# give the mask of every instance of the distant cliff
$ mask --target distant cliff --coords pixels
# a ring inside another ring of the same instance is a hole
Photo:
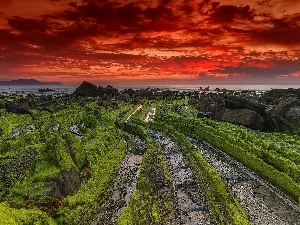
[[[43,82],[33,79],[17,79],[19,80],[4,81],[0,81],[0,86],[15,86],[32,85],[38,85],[36,86],[45,85],[63,85],[62,83],[58,82]]]

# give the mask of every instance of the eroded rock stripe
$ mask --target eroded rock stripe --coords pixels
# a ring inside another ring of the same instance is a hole
[[[169,138],[165,136],[158,132],[150,132],[153,137],[163,148],[163,152],[164,156],[168,163],[171,172],[173,177],[174,183],[175,197],[177,201],[177,205],[179,216],[180,224],[187,224],[191,225],[202,224],[217,224],[212,215],[210,211],[207,203],[197,184],[195,176],[187,161],[176,144]]]
[[[133,141],[129,146],[130,154],[126,155],[126,156],[120,165],[119,172],[111,187],[110,196],[108,200],[104,204],[102,212],[95,220],[89,224],[116,224],[118,218],[121,214],[122,210],[128,205],[131,196],[136,188],[137,178],[139,174],[139,170],[141,165],[144,152],[145,152],[146,146],[145,142],[141,139],[135,136],[131,136]]]
[[[193,142],[200,152],[205,158],[221,176],[231,191],[236,195],[240,202],[240,203],[247,213],[249,217],[251,224],[260,225],[270,225],[268,224],[277,225],[300,225],[300,208],[290,200],[289,197],[284,194],[267,182],[260,178],[254,173],[225,153],[203,141],[188,138]]]

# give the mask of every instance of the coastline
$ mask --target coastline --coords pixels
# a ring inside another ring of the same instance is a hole
[[[245,91],[243,90],[263,92],[273,89],[285,89],[292,88],[296,89],[300,88],[300,85],[149,85],[129,86],[116,85],[115,88],[117,88],[119,91],[130,88],[134,90],[145,89],[147,88],[156,89],[158,88],[163,91],[167,90],[174,91],[180,91],[180,92],[184,91],[188,92],[199,91],[200,87],[205,88],[209,86],[209,91],[214,91],[218,88],[221,89],[225,89],[229,91]],[[8,95],[15,94],[26,95],[31,94],[40,95],[63,94],[70,94],[74,92],[79,85],[72,85],[64,84],[62,85],[43,85],[42,88],[48,88],[56,91],[42,93],[37,91],[42,87],[35,85],[31,85],[9,86],[0,86],[0,94]]]

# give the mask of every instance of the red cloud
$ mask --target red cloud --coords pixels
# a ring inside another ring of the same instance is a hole
[[[255,10],[251,9],[249,5],[244,6],[226,5],[220,5],[219,3],[213,2],[212,5],[212,10],[210,13],[210,19],[212,22],[221,23],[231,23],[235,20],[252,21],[253,21],[256,15]]]
[[[3,11],[0,15],[0,78],[12,74],[40,74],[67,77],[68,70],[77,80],[84,76],[102,79],[107,74],[113,78],[127,77],[142,78],[148,74],[154,78],[156,73],[160,77],[192,77],[198,74],[227,77],[241,75],[250,77],[264,76],[272,78],[288,74],[299,74],[300,42],[300,13],[294,13],[274,14],[273,1],[263,1],[243,6],[239,0],[231,0],[230,4],[224,5],[220,2],[208,0],[198,1],[183,0],[179,1],[163,0],[150,2],[139,0],[75,0],[71,1],[55,0],[58,8],[55,13],[41,13],[40,17],[17,14],[11,17],[5,18],[13,14]],[[289,0],[280,4],[290,4],[295,4],[295,0]],[[264,5],[264,10],[257,9],[258,4]],[[264,49],[273,49],[272,53]],[[265,8],[267,3],[271,9]]]
[[[14,18],[9,18],[8,21],[9,25],[13,28],[20,31],[29,32],[35,31],[44,32],[48,29],[48,25],[47,21],[43,20],[39,20],[28,18],[16,17],[12,17]]]

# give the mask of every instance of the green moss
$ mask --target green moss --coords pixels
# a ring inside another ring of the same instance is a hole
[[[175,142],[176,142],[187,159],[196,176],[204,194],[217,221],[221,224],[226,224],[228,220],[230,224],[242,225],[246,224],[250,224],[249,220],[245,212],[237,200],[229,191],[226,185],[222,179],[216,171],[212,167],[194,147],[191,142],[186,139],[185,135],[179,132],[170,125],[163,123],[159,123],[155,123],[150,125],[152,127],[161,131],[165,133]]]
[[[127,131],[138,135],[146,141],[147,147],[140,170],[140,174],[137,181],[137,187],[132,196],[131,197],[128,207],[124,210],[118,220],[118,224],[165,224],[170,223],[170,215],[174,215],[175,209],[167,196],[162,196],[158,195],[159,190],[156,189],[155,180],[157,176],[170,177],[166,180],[170,188],[172,185],[170,175],[167,165],[162,156],[162,148],[155,146],[154,141],[146,131],[145,129],[140,126],[133,124],[126,124],[125,128]]]
[[[11,208],[5,203],[1,203],[0,206],[0,224],[11,225],[56,225],[56,222],[45,213],[41,211],[38,209],[29,209],[31,210],[23,209],[17,209]]]

